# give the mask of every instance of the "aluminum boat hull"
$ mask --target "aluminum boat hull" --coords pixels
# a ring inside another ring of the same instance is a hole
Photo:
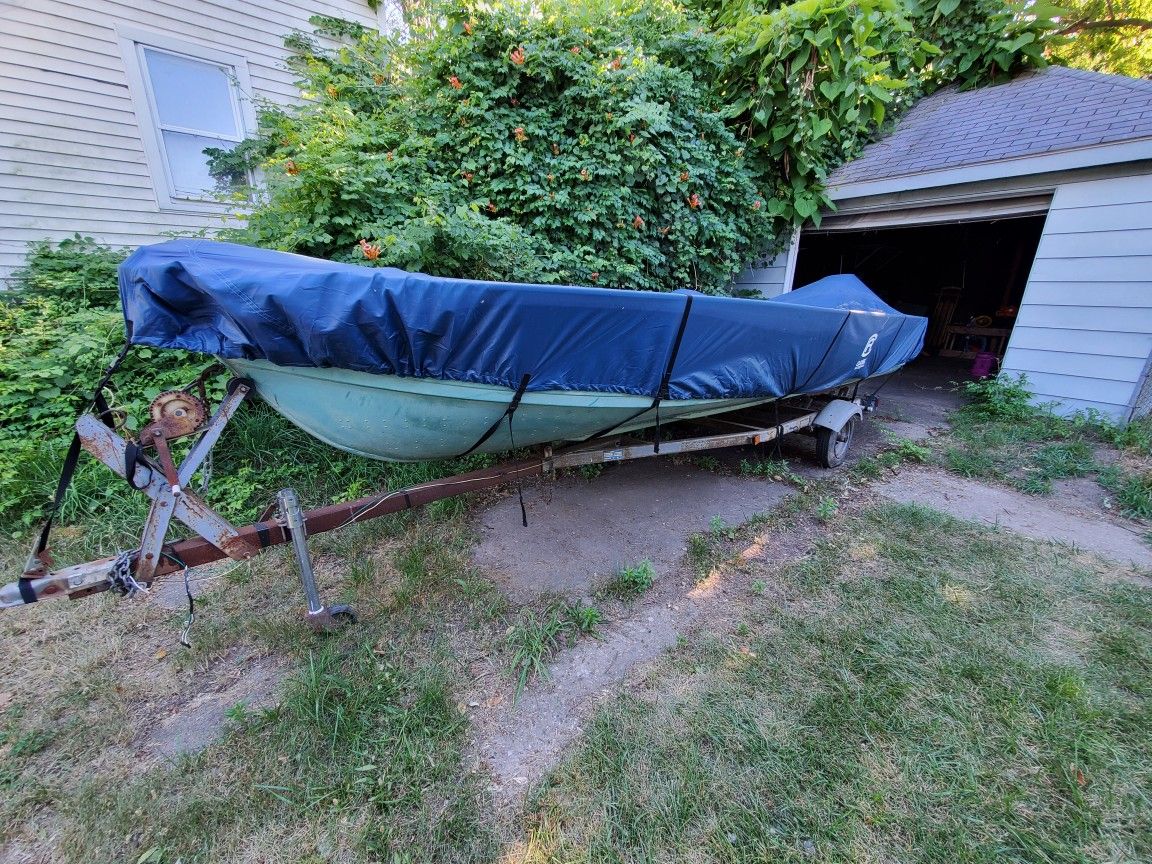
[[[229,359],[223,362],[237,375],[253,380],[257,394],[274,409],[310,435],[351,454],[390,461],[414,461],[451,458],[468,451],[505,412],[513,394],[505,387],[342,370],[279,366],[266,361]],[[506,422],[474,452],[495,453],[518,447],[561,441],[579,441],[618,424],[617,432],[632,431],[653,426],[657,421],[651,398],[619,394],[567,391],[526,392],[513,418],[511,433]],[[774,401],[774,399],[666,400],[659,405],[661,423],[696,418]]]

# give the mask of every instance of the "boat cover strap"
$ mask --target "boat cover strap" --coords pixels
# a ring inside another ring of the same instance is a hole
[[[814,376],[819,372],[836,346],[845,328],[852,319],[852,313],[849,311],[845,316],[842,322],[824,352],[818,364],[812,368],[808,376],[802,384],[792,386],[792,392],[805,392],[805,389]]]
[[[138,486],[134,479],[141,451],[140,446],[134,441],[126,442],[124,457],[124,463],[125,479],[129,486],[135,490],[143,489],[144,485]]]
[[[637,411],[620,421],[594,434],[585,440],[592,440],[609,435],[615,430],[648,412],[655,410],[656,415],[654,451],[659,454],[660,436],[660,402],[669,398],[669,386],[676,361],[688,322],[694,296],[688,293],[678,328],[671,346],[660,385],[650,405]]]
[[[688,293],[678,328],[671,347],[661,381],[660,387],[656,395],[657,400],[669,398],[669,386],[674,367],[686,329],[693,303],[693,296]]]
[[[56,489],[44,523],[37,538],[32,557],[39,558],[47,549],[51,531],[56,517],[62,505],[78,464],[82,446],[79,435],[74,433],[62,466]],[[103,393],[111,378],[121,365],[131,348],[131,342],[127,340],[118,355],[107,368],[97,384],[91,401],[102,421],[111,428],[115,423],[113,413]],[[27,573],[18,578],[18,588],[25,603],[36,602],[37,598],[31,586],[31,580],[36,575]]]
[[[522,377],[520,383],[515,392],[512,399],[504,413],[498,418],[493,423],[473,445],[461,454],[457,458],[469,455],[486,442],[499,428],[506,417],[509,422],[509,430],[511,434],[511,422],[532,377],[529,373],[525,373]]]

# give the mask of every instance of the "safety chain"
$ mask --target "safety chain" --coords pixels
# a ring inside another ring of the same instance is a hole
[[[108,573],[109,587],[125,596],[130,598],[139,593],[147,593],[148,589],[133,577],[132,566],[138,554],[138,550],[119,552]]]

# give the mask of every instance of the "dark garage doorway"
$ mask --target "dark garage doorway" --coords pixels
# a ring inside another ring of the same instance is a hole
[[[805,231],[801,237],[793,285],[802,286],[825,276],[844,273],[855,274],[887,303],[906,313],[930,317],[925,349],[932,356],[971,358],[984,351],[1003,358],[1046,220],[1043,214],[987,221],[840,231]]]

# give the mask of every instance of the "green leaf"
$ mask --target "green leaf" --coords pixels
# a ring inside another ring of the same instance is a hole
[[[801,196],[796,199],[794,206],[797,215],[804,219],[808,219],[816,213],[818,209],[818,204],[815,198],[807,196]]]
[[[821,82],[818,89],[829,101],[834,101],[842,90],[842,86],[840,82],[826,80]]]

